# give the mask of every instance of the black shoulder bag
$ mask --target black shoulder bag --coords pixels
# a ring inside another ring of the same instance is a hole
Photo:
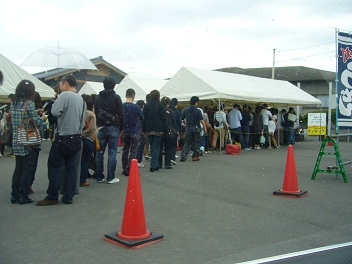
[[[119,119],[118,120],[118,115],[113,115],[103,110],[100,105],[99,100],[97,100],[97,104],[99,105],[99,109],[97,114],[96,112],[96,117],[104,122],[104,125],[107,126],[112,125],[118,123]]]
[[[59,150],[62,155],[70,155],[78,153],[81,149],[82,145],[82,135],[80,134],[66,135],[59,135],[59,130],[56,136],[56,140],[58,140],[58,146]],[[84,99],[83,101],[83,108],[81,117],[80,122],[80,124],[82,124],[84,109]]]

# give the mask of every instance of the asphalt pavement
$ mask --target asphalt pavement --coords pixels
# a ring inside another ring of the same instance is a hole
[[[0,263],[134,263],[193,264],[238,263],[343,243],[352,241],[352,213],[351,209],[352,187],[351,164],[345,166],[349,182],[345,184],[340,174],[318,173],[315,181],[311,179],[321,142],[297,142],[293,148],[299,189],[308,191],[308,195],[300,198],[290,198],[273,195],[273,191],[280,189],[283,184],[288,150],[287,146],[275,149],[243,151],[238,155],[227,155],[223,152],[208,153],[197,162],[190,159],[183,163],[178,162],[171,171],[163,169],[153,173],[149,172],[149,163],[144,161],[146,167],[139,170],[147,228],[150,232],[164,235],[164,239],[156,243],[137,249],[127,249],[105,241],[104,235],[121,230],[128,178],[122,175],[121,156],[119,152],[116,175],[121,181],[116,184],[97,183],[91,180],[91,187],[80,187],[80,193],[74,197],[72,205],[60,203],[54,206],[39,207],[32,204],[21,205],[10,203],[11,179],[15,164],[15,158],[0,157]],[[45,140],[40,155],[32,199],[39,200],[45,197],[48,184],[47,173],[47,160],[51,142]],[[351,143],[341,141],[339,148],[343,161],[351,160]],[[321,165],[322,168],[335,164],[335,155],[324,155]]]

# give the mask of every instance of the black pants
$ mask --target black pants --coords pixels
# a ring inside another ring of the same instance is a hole
[[[173,138],[170,138],[165,135],[163,135],[162,140],[160,145],[159,160],[159,167],[162,168],[162,154],[164,149],[165,157],[165,167],[170,167],[171,165],[171,160],[175,158],[176,157],[171,155],[173,155]]]
[[[28,154],[24,156],[20,156],[16,155],[16,164],[12,179],[12,189],[11,196],[17,198],[28,198],[29,193],[30,191],[30,187],[33,182],[34,176],[36,171],[38,159],[39,148],[35,147],[34,146]]]
[[[123,132],[122,135],[123,144],[122,163],[123,171],[125,172],[129,172],[130,164],[131,160],[137,158],[139,135],[126,132]]]

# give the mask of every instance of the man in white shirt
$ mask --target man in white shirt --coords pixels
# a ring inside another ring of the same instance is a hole
[[[224,142],[225,138],[226,130],[229,126],[226,119],[226,113],[222,110],[224,110],[224,106],[222,103],[220,106],[220,110],[214,113],[214,119],[213,117],[214,123],[214,135],[212,143],[213,151],[215,151],[218,137],[220,134],[220,147],[219,145],[220,152],[223,147],[224,149]]]
[[[265,145],[266,148],[268,148],[268,137],[269,133],[268,129],[269,119],[271,120],[272,119],[272,115],[270,111],[268,110],[268,106],[267,104],[263,104],[262,108],[263,108],[261,112],[263,119],[264,136],[266,140]]]

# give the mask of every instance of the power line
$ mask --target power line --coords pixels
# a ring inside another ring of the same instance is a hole
[[[301,57],[294,58],[285,60],[277,61],[275,62],[283,62],[292,60],[296,60],[310,57],[319,56],[325,54],[331,53],[335,53],[335,51],[330,51],[326,52],[315,54],[305,56]]]
[[[285,52],[298,50],[312,48],[314,47],[326,45],[336,43],[334,42],[327,42],[329,43],[325,43],[309,46],[304,47],[293,49],[280,51],[280,50],[277,52]]]

